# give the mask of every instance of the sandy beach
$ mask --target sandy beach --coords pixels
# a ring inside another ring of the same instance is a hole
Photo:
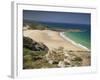
[[[49,30],[25,30],[24,32],[24,36],[29,37],[38,42],[41,42],[45,44],[50,50],[54,48],[65,47],[63,48],[67,50],[78,51],[87,51],[87,49],[81,46],[78,45],[80,44],[77,44],[73,43],[70,39],[69,41],[69,37],[68,39],[64,39],[63,36],[61,36],[60,32]]]

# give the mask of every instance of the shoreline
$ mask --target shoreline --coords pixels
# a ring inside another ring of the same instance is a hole
[[[74,45],[78,47],[80,47],[88,51],[90,51],[88,48],[78,43],[77,43],[66,36],[65,37],[64,32],[60,32],[60,36],[64,39],[70,42]]]
[[[32,39],[38,42],[42,42],[43,43],[47,46],[48,46],[49,50],[50,49],[56,48],[63,47],[68,50],[79,51],[91,51],[89,49],[85,48],[82,47],[84,46],[80,46],[82,45],[76,43],[68,38],[64,35],[62,34],[64,33],[50,30],[41,30],[43,31],[39,30],[25,30],[24,32],[24,36],[30,37]]]

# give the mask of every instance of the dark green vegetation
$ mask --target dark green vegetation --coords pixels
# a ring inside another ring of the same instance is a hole
[[[31,25],[30,23],[30,29],[34,29],[43,30],[48,29],[47,26],[42,25],[40,24],[36,24],[32,23]]]
[[[44,25],[34,21],[35,22],[26,21],[25,20],[23,25],[24,27],[28,25],[29,25],[29,28],[27,29],[33,29],[36,30],[34,29],[39,30],[44,30],[48,29],[48,26],[46,25]]]
[[[45,57],[45,55],[46,55],[48,51],[48,47],[46,47],[43,43],[39,43],[35,41],[34,41],[28,37],[23,37],[23,69],[27,69],[40,68],[53,67],[52,65],[48,63]]]

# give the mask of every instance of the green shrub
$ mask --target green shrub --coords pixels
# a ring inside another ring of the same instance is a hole
[[[34,52],[30,55],[35,56],[45,56],[46,54],[46,52],[44,51],[32,51]]]
[[[33,67],[32,63],[33,65],[33,62],[31,61],[26,61],[23,65],[23,69],[32,69]]]
[[[31,25],[30,23],[30,28],[33,29],[44,30],[48,28],[46,27],[48,26],[37,23],[32,23]]]
[[[30,55],[26,55],[22,58],[24,58],[24,61],[32,61],[32,56]]]
[[[23,37],[23,47],[26,48],[32,49],[33,41],[31,38],[27,37]]]
[[[38,60],[34,62],[33,61],[32,67],[35,68],[49,68],[54,66],[50,64],[44,59],[40,59],[42,60]]]
[[[23,56],[27,55],[31,55],[33,53],[32,50],[31,50],[27,48],[23,48]]]

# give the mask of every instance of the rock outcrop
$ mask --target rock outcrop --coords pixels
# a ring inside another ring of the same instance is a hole
[[[43,51],[48,52],[48,50],[49,50],[47,46],[42,43],[38,42],[35,41],[28,37],[24,37],[23,40],[23,47],[28,48],[34,51]]]
[[[48,54],[46,54],[46,58],[48,62],[49,63],[53,65],[56,65],[58,67],[66,67],[77,66],[81,66],[82,64],[82,58],[77,56],[77,54],[76,56],[74,51],[69,52],[71,51],[64,50],[63,46],[62,48],[61,46],[60,48],[49,51],[48,50]]]

